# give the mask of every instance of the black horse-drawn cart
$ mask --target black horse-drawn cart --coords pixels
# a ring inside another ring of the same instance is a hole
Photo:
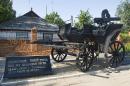
[[[71,26],[71,24],[67,24],[59,29],[58,35],[61,40],[62,41],[58,41],[51,43],[54,45],[55,45],[52,50],[51,53],[52,58],[57,62],[61,62],[65,59],[67,55],[70,51],[70,49],[74,49],[73,54],[77,56],[76,61],[79,68],[84,72],[88,70],[92,65],[95,60],[99,55],[99,53],[104,53],[104,57],[105,57],[107,62],[110,67],[118,67],[122,62],[124,58],[125,54],[125,50],[124,46],[121,42],[116,40],[121,30],[123,25],[118,22],[116,22],[120,20],[120,18],[114,17],[110,17],[110,16],[107,10],[104,10],[102,13],[102,17],[100,18],[95,18],[94,21],[95,25],[84,25],[83,29],[82,30],[78,30],[77,28]]]

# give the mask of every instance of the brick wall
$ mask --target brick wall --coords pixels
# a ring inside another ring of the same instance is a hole
[[[19,41],[13,40],[8,41],[10,40],[0,40],[0,57],[7,56],[20,56],[35,55],[42,55],[47,56],[45,55],[50,55],[51,48],[45,46],[41,44],[31,44],[31,42],[30,41],[18,40]],[[31,50],[35,48],[36,48],[38,49],[36,50]],[[37,46],[34,46],[35,45]]]
[[[37,28],[35,27],[34,26],[31,30],[31,39],[30,41],[22,40],[0,40],[0,57],[9,56],[20,56],[35,55],[43,55],[41,56],[45,55],[43,56],[50,55],[51,48],[45,46],[41,44],[31,44],[32,42],[37,40]]]

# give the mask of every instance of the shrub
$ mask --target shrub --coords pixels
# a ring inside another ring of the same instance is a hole
[[[130,43],[127,43],[126,42],[125,47],[126,52],[130,52]]]
[[[126,43],[129,42],[130,42],[130,35],[129,37],[128,33],[121,33],[120,36],[122,41]]]

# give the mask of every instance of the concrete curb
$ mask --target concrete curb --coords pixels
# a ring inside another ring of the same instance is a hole
[[[117,68],[117,70],[125,70],[130,69],[130,64],[128,65],[123,65]]]
[[[17,81],[13,81],[5,82],[1,83],[2,86],[8,86],[13,85],[13,86],[18,84],[20,84],[18,85],[23,84],[27,82],[29,83],[34,82],[42,82],[40,81],[44,82],[43,81],[53,80],[66,78],[75,77],[86,75],[88,75],[92,74],[96,72],[97,73],[102,73],[102,70],[99,70],[95,71],[90,71],[86,73],[81,72],[77,72],[76,74],[67,75],[69,74],[65,75],[59,75],[61,76],[58,75],[45,78],[46,77],[42,78],[44,77],[36,79],[26,79]],[[125,65],[118,67],[117,70],[125,70],[130,69],[130,65],[126,65],[124,66]]]

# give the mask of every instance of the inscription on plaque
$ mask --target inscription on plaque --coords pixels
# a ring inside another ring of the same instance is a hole
[[[18,78],[22,77],[31,76],[39,75],[48,74],[52,73],[52,69],[51,67],[50,60],[49,56],[31,56],[29,57],[8,57],[6,60],[6,64],[4,78]]]

